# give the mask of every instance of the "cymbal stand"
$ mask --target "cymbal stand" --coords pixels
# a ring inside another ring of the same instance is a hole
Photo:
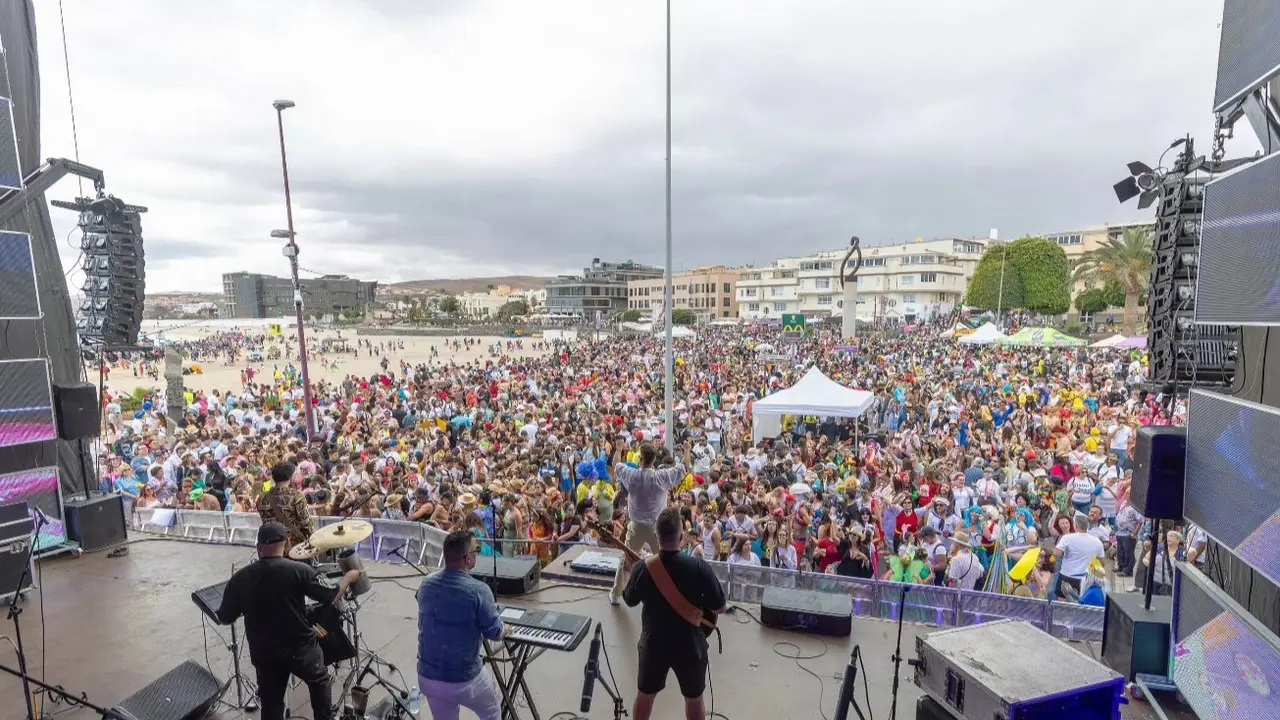
[[[12,621],[14,627],[15,649],[17,655],[19,674],[22,684],[27,716],[28,720],[38,720],[35,713],[31,686],[32,680],[28,675],[26,657],[19,618],[23,611],[20,603],[22,592],[22,587],[27,581],[31,568],[34,549],[44,523],[44,517],[42,513],[37,512],[33,530],[27,549],[21,573],[9,604],[7,618]],[[41,637],[41,643],[47,639]]]
[[[370,650],[359,631],[357,617],[360,606],[358,599],[350,596],[346,601],[348,608],[345,612],[357,655],[343,685],[339,706],[345,705],[353,687],[362,686],[367,676],[373,676],[375,685],[382,687],[398,708],[407,717],[412,715],[408,703],[410,691],[397,685],[378,670],[384,668],[391,673],[399,673],[397,666]],[[403,674],[399,678],[404,681]]]

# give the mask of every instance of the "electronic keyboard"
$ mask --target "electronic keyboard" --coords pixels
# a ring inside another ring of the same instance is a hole
[[[589,633],[593,622],[590,618],[566,613],[552,612],[537,609],[506,606],[499,606],[499,614],[502,621],[511,629],[505,640],[563,651],[573,651]]]

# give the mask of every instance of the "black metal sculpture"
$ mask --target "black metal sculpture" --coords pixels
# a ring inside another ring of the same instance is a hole
[[[846,282],[856,282],[857,273],[860,269],[862,262],[862,254],[860,248],[860,240],[858,236],[853,236],[850,241],[850,248],[843,260],[840,273],[840,277],[841,289],[843,290]],[[856,253],[856,260],[853,264],[852,269],[848,269],[851,260]]]

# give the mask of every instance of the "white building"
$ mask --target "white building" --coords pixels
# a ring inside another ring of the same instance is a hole
[[[524,299],[531,313],[540,311],[546,304],[546,290],[519,290],[503,286],[483,293],[475,292],[462,293],[457,296],[460,312],[465,317],[480,319],[496,317],[500,309],[509,302]]]
[[[954,239],[950,238],[862,248],[862,266],[858,273],[857,317],[864,319],[889,318],[911,323],[948,313],[961,304],[969,282],[988,241],[984,239]],[[823,317],[844,312],[839,268],[847,249],[839,249],[801,257],[783,258],[768,266],[744,270],[736,286],[741,317],[748,319],[778,318],[785,313],[802,313],[809,317]]]

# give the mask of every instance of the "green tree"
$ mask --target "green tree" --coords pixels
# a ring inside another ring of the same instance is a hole
[[[691,325],[696,323],[696,317],[692,310],[685,308],[674,308],[671,313],[672,325]]]
[[[1123,307],[1125,302],[1125,292],[1118,282],[1111,280],[1105,283],[1101,289],[1103,297],[1106,302],[1108,307]]]
[[[1106,309],[1109,305],[1106,296],[1105,290],[1098,288],[1091,288],[1077,294],[1074,300],[1074,305],[1078,312],[1088,314],[1100,312]]]
[[[460,310],[460,304],[457,298],[450,295],[441,299],[439,303],[439,308],[442,313],[453,315],[457,314]]]
[[[641,317],[641,311],[637,309],[629,309],[622,312],[618,317],[619,321],[624,322],[638,322]]]
[[[993,244],[987,248],[979,262],[968,288],[965,304],[983,310],[992,310],[1024,307],[1024,291],[1020,274],[1011,261],[1005,262],[1006,252],[1009,246],[1005,244]],[[1001,277],[1003,272],[1003,288]]]
[[[497,318],[501,321],[508,321],[517,316],[529,315],[529,308],[527,302],[521,298],[507,302],[497,310]]]
[[[1111,282],[1124,291],[1123,331],[1127,336],[1136,334],[1140,299],[1147,289],[1153,253],[1151,233],[1143,228],[1129,228],[1119,238],[1109,238],[1099,247],[1083,255],[1073,274],[1075,280],[1105,284]]]
[[[1061,246],[1054,242],[1038,237],[1025,237],[1014,242],[1009,246],[1008,255],[1011,264],[1017,267],[1022,283],[1024,294],[1024,308],[1045,315],[1062,315],[1070,309],[1070,264]]]

